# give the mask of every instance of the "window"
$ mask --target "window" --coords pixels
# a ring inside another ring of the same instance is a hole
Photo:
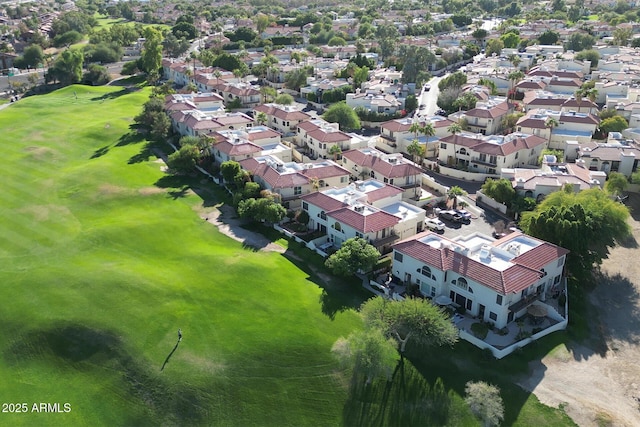
[[[466,149],[465,148],[461,148],[459,151],[459,154],[464,155],[468,154],[467,153]]]
[[[394,255],[394,260],[399,262],[403,262],[403,254],[398,252],[395,252]]]
[[[326,220],[327,218],[326,213],[323,211],[321,211],[319,215],[319,216],[322,220]]]
[[[557,275],[554,279],[554,284],[555,284],[559,283],[561,279],[561,275]]]
[[[492,164],[497,164],[497,157],[495,156],[490,156],[489,161]]]
[[[384,177],[383,181],[384,183],[388,183],[389,181],[387,177]]]
[[[558,258],[557,267],[562,267],[564,265],[565,257],[566,256],[562,256],[559,260]]]
[[[348,178],[349,177],[344,176],[340,178],[340,182],[343,183],[347,182]]]
[[[496,304],[498,305],[502,305],[503,299],[502,295],[497,295],[496,298]]]
[[[302,205],[303,210],[308,211],[308,204],[307,202],[303,202]]]
[[[337,231],[342,231],[341,224],[337,222],[335,222],[333,226],[333,228]]]
[[[423,266],[421,270],[421,274],[429,278],[431,278],[431,271],[429,267],[427,266]]]
[[[300,195],[302,192],[302,188],[298,186],[296,187],[294,187],[294,195]]]
[[[489,314],[489,318],[494,321],[497,321],[497,314],[493,312],[490,312]]]
[[[436,288],[433,286],[431,286],[431,294],[430,292],[431,297],[435,297],[436,295]]]
[[[460,277],[454,282],[455,286],[459,287],[465,290],[469,289],[468,288],[468,284],[465,278]]]
[[[519,154],[519,152],[516,152],[515,157],[515,159],[517,159]]]
[[[356,237],[361,238],[363,238],[363,234],[358,232],[355,233]]]
[[[447,144],[445,143],[441,143],[440,145],[440,149],[447,149]]]

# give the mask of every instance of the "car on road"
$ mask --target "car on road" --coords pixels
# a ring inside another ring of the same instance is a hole
[[[425,226],[429,229],[433,231],[444,231],[445,227],[445,225],[443,222],[436,218],[429,218],[425,220]]]
[[[471,221],[472,217],[471,213],[463,209],[456,209],[455,212],[459,214],[465,221]]]
[[[441,109],[440,109],[436,111],[435,114],[441,116],[445,116],[446,118],[446,111],[445,111]]]
[[[424,110],[426,107],[426,105],[424,104],[420,104],[419,106],[419,110]]]
[[[424,86],[424,90],[426,91],[430,91],[431,87],[431,85],[429,84],[425,84]]]
[[[463,217],[459,214],[456,212],[452,210],[447,210],[439,212],[439,216],[440,218],[447,221],[460,223],[464,221]]]

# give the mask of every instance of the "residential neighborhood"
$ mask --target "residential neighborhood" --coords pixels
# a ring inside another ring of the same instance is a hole
[[[153,265],[182,288],[144,297],[160,311],[148,320],[123,307],[137,325],[150,323],[179,332],[172,345],[164,331],[153,331],[154,339],[93,316],[108,309],[105,295],[76,294],[68,313],[55,315],[63,323],[82,312],[77,326],[57,326],[56,339],[48,331],[34,333],[36,344],[20,344],[29,332],[22,332],[3,353],[36,347],[38,354],[67,359],[73,369],[103,369],[100,360],[110,360],[117,371],[125,359],[141,371],[124,375],[132,385],[149,381],[165,389],[164,378],[146,373],[143,358],[164,360],[159,372],[174,381],[185,371],[193,384],[192,370],[212,382],[236,354],[248,358],[246,375],[290,379],[289,371],[300,365],[300,378],[311,378],[315,368],[302,368],[307,361],[337,378],[341,386],[329,400],[341,410],[322,419],[296,396],[295,409],[270,412],[268,387],[257,387],[256,397],[235,386],[228,391],[243,403],[239,423],[261,425],[252,404],[269,413],[263,425],[525,425],[543,415],[531,403],[514,402],[517,392],[535,395],[535,405],[551,410],[539,420],[547,425],[638,425],[637,281],[624,268],[636,257],[637,208],[640,208],[640,15],[634,2],[469,4],[376,2],[367,5],[216,2],[198,1],[5,2],[0,4],[0,123],[18,123],[21,112],[47,101],[69,117],[46,138],[34,114],[30,135],[13,134],[30,126],[3,125],[11,139],[28,145],[12,150],[7,185],[7,224],[19,221],[49,223],[54,216],[71,223],[36,230],[31,255],[59,250],[56,241],[71,245],[78,234],[78,248],[110,248],[97,254],[100,286],[127,300],[137,270]],[[235,397],[215,408],[203,400],[185,409],[167,405],[168,396],[148,398],[154,415],[144,420],[162,424],[208,424]],[[47,173],[69,173],[37,186],[45,201],[21,206],[14,177],[46,164]],[[381,388],[398,386],[402,362],[428,397],[406,397],[408,409],[390,408]],[[82,209],[127,209],[121,196],[148,204],[131,210],[130,218],[103,219]],[[446,405],[426,372],[446,362]],[[176,250],[161,261],[141,249],[121,249],[152,238],[149,248]],[[493,415],[479,409],[473,387],[482,386],[495,404]],[[192,312],[225,331],[218,336],[208,325],[200,332],[185,313]],[[136,230],[147,224],[144,215],[163,213],[166,223],[155,221],[156,234]],[[560,396],[563,369],[582,380]],[[107,222],[119,221],[125,237],[99,234]],[[0,259],[20,259],[30,243],[0,252]],[[610,382],[598,403],[581,390]],[[88,263],[74,252],[58,269],[73,269]],[[90,190],[74,190],[67,182],[101,182]],[[315,384],[310,394],[336,388],[336,380]],[[138,258],[139,266],[120,270],[121,257]],[[610,361],[619,356],[626,363],[624,380]],[[91,338],[80,328],[111,325]],[[304,389],[303,385],[271,392],[290,395]],[[249,357],[246,349],[265,349],[267,356]],[[189,347],[191,334],[203,342],[202,350]],[[18,305],[38,304],[38,291]],[[365,411],[365,405],[380,407],[384,416]],[[140,278],[142,296],[153,275]],[[183,204],[198,221],[185,222]],[[18,242],[10,226],[0,235]],[[75,306],[96,304],[94,314]],[[208,341],[219,339],[220,353]],[[486,377],[504,389],[476,379]],[[238,333],[225,330],[235,321]]]

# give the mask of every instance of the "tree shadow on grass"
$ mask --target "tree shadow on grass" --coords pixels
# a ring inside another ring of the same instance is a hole
[[[416,370],[407,366],[401,361],[397,366],[390,381],[379,379],[367,384],[364,377],[354,371],[349,390],[349,395],[343,409],[343,425],[368,427],[373,426],[423,426],[446,425],[451,417],[451,396],[445,389],[442,380],[438,379],[431,384]]]
[[[132,355],[118,336],[113,331],[97,329],[74,323],[59,323],[45,329],[33,330],[18,336],[16,341],[5,350],[3,356],[9,365],[19,371],[33,361],[40,364],[44,361],[53,365],[52,369],[69,364],[74,368],[86,372],[95,371],[96,378],[102,378],[106,372],[113,372],[113,379],[122,381],[124,395],[137,400],[139,406],[147,409],[150,419],[140,420],[145,424],[185,424],[198,425],[203,424],[209,415],[207,409],[209,402],[205,392],[187,383],[172,382],[160,376],[157,370],[153,372],[149,363],[141,359],[139,355]]]
[[[131,91],[127,88],[125,87],[120,90],[116,92],[111,92],[103,94],[103,95],[90,98],[91,101],[102,101],[106,100],[115,99],[122,96],[127,94]]]
[[[96,150],[95,151],[90,158],[91,159],[93,159],[101,157],[107,154],[109,151],[111,147],[110,145],[106,145]]]
[[[358,278],[342,279],[331,276],[326,270],[324,266],[324,259],[319,255],[305,247],[299,243],[291,241],[287,250],[283,254],[289,261],[302,271],[309,275],[307,279],[323,290],[319,298],[322,312],[332,320],[335,319],[336,314],[349,310],[357,310],[362,304],[366,300],[372,295],[361,286],[361,282]]]

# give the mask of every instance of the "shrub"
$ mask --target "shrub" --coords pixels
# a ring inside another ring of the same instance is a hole
[[[476,322],[471,325],[471,330],[476,337],[483,340],[485,339],[488,333],[489,329],[488,325],[485,323],[480,322]]]

